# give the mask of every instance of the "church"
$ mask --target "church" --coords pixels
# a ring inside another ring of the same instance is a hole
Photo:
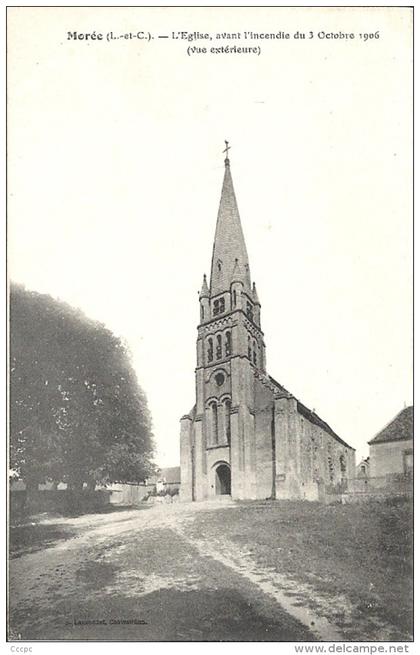
[[[225,169],[212,255],[210,285],[204,277],[199,299],[200,311],[197,340],[196,385],[196,401],[192,411],[181,418],[180,451],[181,477],[180,500],[197,501],[227,496],[237,499],[294,499],[323,500],[329,489],[346,489],[347,479],[355,477],[355,450],[341,439],[330,426],[267,373],[264,334],[261,328],[261,307],[255,284],[251,282],[249,261],[232,180],[228,145],[226,141]]]

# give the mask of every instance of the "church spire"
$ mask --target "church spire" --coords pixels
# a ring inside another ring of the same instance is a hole
[[[236,278],[239,269],[244,281],[245,289],[251,291],[248,257],[233,185],[230,169],[230,161],[228,156],[230,147],[225,140],[226,146],[224,152],[226,152],[224,177],[216,227],[213,249],[210,288],[212,296],[230,290],[230,285],[233,280],[234,270]]]

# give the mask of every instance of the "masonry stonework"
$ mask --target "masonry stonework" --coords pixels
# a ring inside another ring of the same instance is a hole
[[[261,308],[255,284],[251,284],[249,263],[231,176],[229,158],[225,159],[225,172],[214,240],[210,286],[205,275],[200,295],[200,320],[197,339],[196,402],[191,412],[181,418],[181,500],[192,501],[228,496],[238,499],[255,499],[276,498],[322,500],[326,488],[344,484],[355,475],[355,451],[335,434],[331,428],[267,373],[264,336],[261,327]]]

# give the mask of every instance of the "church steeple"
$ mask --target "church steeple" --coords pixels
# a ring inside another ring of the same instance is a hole
[[[267,374],[264,336],[261,326],[261,307],[255,283],[251,287],[248,257],[230,172],[229,146],[226,142],[225,169],[214,243],[210,288],[205,277],[199,295],[200,321],[197,327],[195,380],[195,406],[181,421],[180,454],[181,482],[180,499],[184,501],[199,501],[222,496],[231,496],[235,499],[262,499],[266,498],[320,500],[320,490],[330,483],[335,484],[354,475],[354,454],[329,426],[306,408],[291,394]],[[340,465],[332,477],[329,460],[332,456]]]
[[[251,287],[248,256],[243,233],[233,185],[228,154],[229,147],[226,141],[225,170],[214,241],[211,272],[210,291],[212,297],[220,293],[229,291],[232,281],[240,275],[245,290],[251,292]]]

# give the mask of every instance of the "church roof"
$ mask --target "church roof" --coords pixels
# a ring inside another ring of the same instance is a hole
[[[230,289],[230,285],[232,281],[234,269],[236,275],[239,270],[243,279],[245,288],[249,291],[251,290],[248,256],[243,233],[231,175],[229,158],[225,158],[225,171],[219,208],[213,250],[210,288],[212,296]]]
[[[271,376],[269,376],[271,381],[278,389],[280,394],[284,397],[292,397],[296,399],[297,403],[297,409],[299,413],[312,423],[320,427],[337,441],[346,447],[355,450],[355,449],[348,444],[337,435],[330,426],[313,411],[308,408],[302,403],[292,394],[280,384]]]
[[[275,380],[272,376],[268,375],[269,379],[276,388],[281,396],[284,397],[293,397],[293,395],[283,386]]]
[[[306,418],[311,422],[316,425],[320,427],[337,441],[346,447],[355,450],[355,449],[348,444],[336,434],[330,426],[314,412],[315,411],[310,410],[299,401],[297,401],[297,408],[299,413]]]
[[[379,443],[413,439],[413,432],[414,410],[413,406],[409,406],[398,413],[399,414],[367,443],[375,445]]]

